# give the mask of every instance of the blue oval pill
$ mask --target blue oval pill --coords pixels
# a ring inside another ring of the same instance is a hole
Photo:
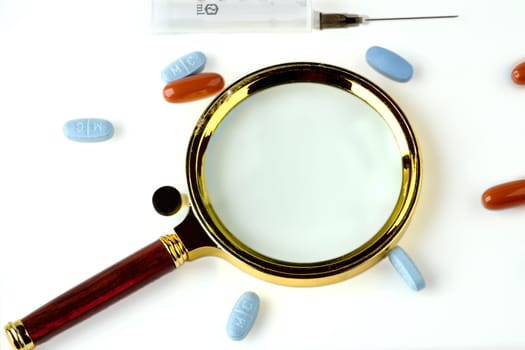
[[[389,259],[392,264],[411,289],[418,291],[425,287],[425,281],[422,275],[414,263],[411,259],[402,248],[397,246],[392,249],[388,254]]]
[[[206,56],[202,52],[196,51],[187,54],[179,58],[173,62],[163,69],[161,76],[164,82],[169,83],[173,81],[181,79],[187,76],[199,73],[203,70],[206,63]]]
[[[258,295],[252,292],[245,292],[239,297],[232,310],[227,323],[227,335],[233,340],[240,340],[244,339],[254,324],[259,308],[259,299]]]
[[[381,47],[373,46],[366,51],[366,60],[370,66],[380,73],[395,81],[402,82],[406,82],[410,80],[413,74],[413,69],[410,63],[396,53]]]
[[[96,142],[108,140],[113,136],[114,130],[113,125],[108,121],[103,119],[89,118],[85,118],[81,119],[68,120],[63,127],[63,132],[66,137],[71,140],[81,142]]]

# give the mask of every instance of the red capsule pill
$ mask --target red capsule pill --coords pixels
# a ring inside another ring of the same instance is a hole
[[[482,196],[482,202],[485,208],[494,210],[503,209],[525,204],[525,180],[519,180],[497,185],[486,190]]]
[[[166,101],[173,103],[177,103],[193,101],[211,96],[221,91],[224,86],[224,80],[221,75],[214,73],[201,73],[199,74],[193,75],[167,84],[163,90],[163,94]]]
[[[523,62],[519,64],[512,70],[511,75],[513,82],[519,85],[525,85],[525,62]]]

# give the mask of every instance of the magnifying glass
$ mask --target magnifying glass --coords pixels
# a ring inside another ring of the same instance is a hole
[[[175,229],[175,233],[165,236],[84,282],[18,321],[9,323],[5,329],[14,349],[30,349],[106,306],[184,263],[205,256],[220,256],[245,271],[270,282],[291,286],[317,286],[341,281],[366,270],[384,258],[399,240],[414,210],[420,189],[421,175],[420,156],[415,136],[403,112],[385,92],[365,78],[343,68],[319,63],[297,62],[268,67],[245,76],[223,91],[202,114],[191,136],[187,153],[186,166],[190,208],[185,218]]]

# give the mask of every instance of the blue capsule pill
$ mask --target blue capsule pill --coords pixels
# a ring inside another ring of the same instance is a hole
[[[411,78],[413,74],[413,69],[410,63],[396,53],[381,47],[373,46],[366,51],[366,59],[369,65],[377,71],[387,77],[398,82],[408,82]]]
[[[422,275],[414,263],[411,259],[402,248],[397,246],[392,249],[388,254],[389,259],[392,264],[410,288],[416,291],[422,290],[425,286],[425,281]]]
[[[229,337],[233,340],[241,340],[245,338],[252,327],[256,318],[260,304],[258,295],[252,292],[245,292],[238,299],[233,308],[229,317],[226,330]]]
[[[66,137],[71,140],[81,142],[96,142],[108,140],[113,136],[114,130],[113,125],[108,121],[103,119],[89,118],[85,118],[81,119],[68,120],[63,127],[63,132]]]
[[[202,52],[196,51],[187,54],[179,58],[173,62],[163,69],[161,76],[164,82],[169,83],[173,81],[181,79],[187,76],[199,73],[203,70],[206,63],[206,56]]]

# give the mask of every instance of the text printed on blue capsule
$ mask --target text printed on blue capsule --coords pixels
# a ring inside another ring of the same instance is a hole
[[[198,59],[195,56],[195,54],[190,54],[178,60],[170,69],[174,74],[175,75],[187,75],[192,74],[193,70],[193,69],[197,64]]]
[[[259,298],[254,292],[246,292],[240,296],[232,310],[227,325],[227,332],[229,337],[234,340],[240,340],[244,339],[254,324],[259,308]]]
[[[63,128],[63,132],[66,137],[71,140],[81,142],[98,142],[107,140],[113,136],[114,129],[111,123],[107,120],[94,118],[86,118],[80,119],[71,120],[65,123]]]
[[[187,54],[181,57],[174,61],[164,68],[161,74],[162,79],[167,83],[187,77],[187,76],[199,73],[203,70],[206,63],[206,57],[203,53],[199,51],[195,51]]]
[[[252,301],[248,300],[244,300],[240,303],[239,307],[234,310],[235,314],[234,317],[234,321],[235,325],[241,328],[245,329],[248,324],[247,320],[251,319],[253,312],[256,307],[256,306]]]
[[[92,121],[89,120],[89,119],[84,122],[82,121],[77,121],[76,126],[76,131],[79,135],[80,134],[84,133],[84,125],[85,127],[85,132],[86,136],[90,137],[90,130],[91,130],[96,134],[101,133],[103,130],[103,126],[101,122],[96,120]]]

